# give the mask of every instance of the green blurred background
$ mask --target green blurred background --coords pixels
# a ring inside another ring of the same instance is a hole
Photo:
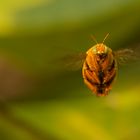
[[[119,67],[117,79],[113,86],[112,90],[108,96],[101,98],[96,97],[84,84],[82,79],[81,70],[75,71],[66,69],[58,62],[63,57],[70,54],[75,54],[80,52],[84,52],[96,43],[90,37],[91,34],[95,35],[98,42],[102,41],[106,34],[109,33],[111,34],[105,42],[105,44],[115,50],[122,48],[133,47],[134,44],[140,44],[140,0],[19,0],[1,0],[0,3],[0,140],[133,140],[140,140],[140,62],[136,62]]]

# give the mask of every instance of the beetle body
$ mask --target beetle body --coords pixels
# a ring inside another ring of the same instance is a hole
[[[98,96],[106,96],[111,89],[112,85],[113,82],[116,76],[117,70],[117,63],[114,55],[111,49],[102,43],[98,44],[97,44],[89,49],[86,53],[86,57],[84,62],[83,64],[82,73],[84,80],[85,83],[88,87],[90,89]]]

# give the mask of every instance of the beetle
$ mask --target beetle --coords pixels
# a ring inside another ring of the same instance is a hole
[[[104,40],[105,41],[109,34],[107,34],[101,43],[98,43],[94,37],[92,35],[92,37],[97,44],[88,49],[86,53],[80,53],[79,55],[72,57],[74,56],[68,57],[70,62],[70,60],[73,60],[69,63],[67,63],[69,66],[70,68],[74,64],[78,64],[82,62],[82,74],[84,82],[91,91],[97,96],[106,96],[112,88],[113,83],[116,78],[116,77],[118,70],[118,65],[121,64],[122,64],[129,60],[138,58],[137,57],[136,54],[136,50],[127,48],[115,51],[114,51],[109,47],[104,44]],[[72,58],[74,59],[69,59]]]

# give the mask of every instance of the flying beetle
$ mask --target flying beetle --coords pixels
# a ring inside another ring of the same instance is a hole
[[[117,51],[113,51],[110,47],[106,46],[104,43],[109,34],[107,34],[101,43],[98,43],[94,37],[92,35],[92,37],[97,44],[88,49],[86,53],[81,53],[76,57],[72,59],[75,62],[71,62],[67,65],[69,65],[69,67],[75,63],[78,64],[82,62],[82,74],[84,82],[91,91],[97,96],[104,96],[108,95],[109,91],[112,89],[112,85],[116,77],[118,69],[118,65],[121,64],[122,64],[131,59],[136,59],[135,52],[133,49],[122,49]]]
[[[82,73],[85,84],[87,85],[89,89],[98,96],[106,96],[111,89],[112,85],[113,82],[116,76],[117,72],[117,64],[116,60],[115,55],[112,51],[112,49],[106,46],[104,43],[105,40],[109,34],[107,34],[102,43],[98,43],[90,48],[86,53],[86,57],[84,62],[83,64]]]

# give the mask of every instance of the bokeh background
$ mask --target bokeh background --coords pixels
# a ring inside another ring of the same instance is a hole
[[[140,65],[139,61],[124,65],[119,67],[117,79],[113,86],[112,90],[107,97],[99,98],[92,94],[90,90],[84,85],[80,69],[76,71],[69,68],[65,68],[60,61],[64,56],[84,52],[96,43],[89,37],[92,33],[100,43],[108,32],[110,35],[104,43],[114,50],[121,48],[133,47],[133,45],[140,43],[140,0],[19,0],[1,0],[0,3],[0,140],[133,140],[138,140],[140,137]]]

